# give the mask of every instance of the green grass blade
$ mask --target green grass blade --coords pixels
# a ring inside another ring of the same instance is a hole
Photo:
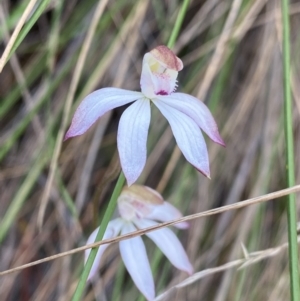
[[[5,62],[5,65],[9,59],[19,46],[38,19],[42,14],[47,6],[49,4],[50,0],[43,0],[25,25],[19,34],[13,47],[12,48],[10,53]]]
[[[6,236],[8,230],[15,221],[16,217],[18,213],[22,207],[33,186],[36,182],[37,178],[39,177],[42,170],[45,166],[49,159],[50,155],[49,151],[45,152],[42,152],[37,159],[30,170],[28,174],[12,201],[0,224],[0,244]]]
[[[290,76],[291,72],[290,67],[291,62],[290,55],[290,36],[289,13],[289,0],[282,0],[282,11],[283,33],[283,70],[284,92],[284,125],[285,131],[286,153],[286,165],[287,187],[295,186],[294,152],[293,129],[292,106],[291,85]],[[288,228],[289,250],[290,287],[292,301],[300,300],[299,283],[298,260],[297,226],[297,222],[296,211],[297,213],[296,205],[295,194],[290,194],[288,197],[287,210]]]
[[[189,4],[189,0],[184,0],[179,12],[174,26],[170,37],[167,45],[169,48],[173,48],[176,40],[178,36],[179,32],[185,16]]]

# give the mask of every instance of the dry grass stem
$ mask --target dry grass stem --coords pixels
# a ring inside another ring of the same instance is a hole
[[[38,0],[30,0],[24,12],[18,22],[15,28],[13,33],[10,38],[0,59],[0,73],[1,73],[7,60],[11,50],[22,28],[28,17],[32,11]]]
[[[124,235],[111,239],[107,239],[100,242],[95,243],[58,254],[30,263],[11,269],[6,271],[0,272],[0,276],[15,272],[35,265],[50,261],[80,252],[90,248],[97,247],[104,244],[111,243],[115,243],[127,239],[142,235],[151,231],[154,231],[164,227],[170,226],[182,222],[189,221],[195,219],[209,216],[218,214],[232,210],[240,209],[248,206],[265,202],[285,196],[289,194],[294,193],[300,191],[300,185],[296,185],[296,186],[271,193],[265,195],[242,201],[238,203],[225,206],[203,212],[190,215],[171,221],[162,223],[156,226],[154,226],[140,230]]]

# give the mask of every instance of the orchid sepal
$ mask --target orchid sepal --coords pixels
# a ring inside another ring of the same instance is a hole
[[[71,125],[64,138],[66,140],[72,137],[78,136],[83,134],[102,116],[107,112],[113,109],[124,105],[144,97],[142,93],[123,89],[115,88],[102,88],[91,93],[85,97],[76,110],[74,115],[72,121]]]

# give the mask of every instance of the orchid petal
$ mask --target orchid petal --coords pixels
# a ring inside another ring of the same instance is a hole
[[[142,93],[138,92],[115,88],[102,88],[104,89],[97,90],[85,97],[77,109],[75,113],[70,127],[65,136],[65,140],[71,137],[77,136],[82,134],[86,132],[97,120],[107,112],[117,107],[127,104],[143,97]]]
[[[166,96],[161,96],[157,95],[156,98],[175,109],[176,109],[187,115],[194,120],[201,129],[215,142],[225,147],[225,144],[219,133],[217,125],[210,111],[204,103],[196,98],[190,95],[182,93],[174,93]]]
[[[174,233],[170,229],[166,228],[162,228],[157,230],[146,233],[146,234],[158,247],[175,267],[186,272],[190,275],[193,274],[193,268],[183,247],[181,243]],[[139,229],[147,228],[154,226],[159,224],[155,222],[147,219],[141,219],[139,220],[137,219],[133,221]]]
[[[115,237],[118,235],[124,222],[122,219],[116,219],[108,223],[107,228],[103,237],[103,240]],[[88,279],[89,280],[95,276],[100,265],[101,258],[103,254],[107,248],[110,244],[108,243],[109,244],[101,245],[99,248],[93,264],[91,270],[89,274]],[[95,229],[89,237],[86,244],[91,244],[95,242],[96,237],[99,230],[99,226],[97,229]],[[87,249],[86,251],[85,249],[85,262],[86,262],[89,256],[91,249]]]
[[[168,121],[171,127],[178,146],[181,150],[186,159],[198,170],[206,176],[209,177],[210,175],[208,154],[204,138],[197,124],[190,117],[176,109],[166,104],[160,100],[152,99],[153,102],[158,108]]]
[[[155,292],[154,283],[150,266],[145,247],[141,237],[139,236],[136,237],[120,241],[120,251],[122,258],[127,270],[131,277],[137,287],[146,298],[148,300],[153,300],[155,296]],[[136,228],[130,223],[126,223],[122,230],[122,235],[136,231]]]
[[[145,98],[137,101],[126,109],[122,115],[119,124],[117,140],[119,153],[122,169],[127,180],[128,186],[135,182],[141,173],[146,163],[147,151],[147,139],[150,122],[151,113],[150,110],[150,101]]]
[[[165,222],[177,219],[182,217],[183,216],[179,210],[171,204],[165,201],[163,204],[159,205],[153,206],[152,212],[146,215],[147,219],[156,220],[161,222]],[[174,224],[174,226],[180,229],[185,229],[189,227],[189,224],[186,222],[180,222],[182,223]]]

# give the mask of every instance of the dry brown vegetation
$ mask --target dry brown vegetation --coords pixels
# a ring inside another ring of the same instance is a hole
[[[38,19],[0,74],[0,272],[15,267],[84,245],[87,237],[101,219],[119,171],[118,155],[116,149],[116,130],[123,106],[104,117],[84,135],[62,143],[61,148],[57,148],[56,139],[62,135],[74,110],[85,95],[98,88],[109,86],[138,90],[142,58],[145,52],[160,44],[166,44],[178,12],[180,1],[117,1],[104,1],[102,16],[97,1],[66,1],[56,0],[47,5]],[[285,152],[283,120],[282,55],[282,35],[280,4],[277,0],[263,1],[259,0],[207,1],[193,0],[190,4],[174,49],[185,65],[179,76],[179,90],[200,97],[212,111],[226,144],[225,149],[207,140],[211,165],[211,180],[206,179],[189,165],[178,150],[167,122],[153,106],[148,144],[148,160],[144,171],[138,182],[157,189],[162,195],[188,215],[231,204],[285,188]],[[158,294],[170,289],[163,300],[248,300],[289,300],[288,256],[286,251],[287,229],[284,199],[267,202],[202,218],[191,220],[190,230],[177,232],[197,272],[203,271],[194,281],[182,288],[174,289],[188,276],[172,267],[151,242],[146,240]],[[0,277],[0,300],[69,300],[76,286],[83,264],[83,253],[77,253]],[[123,266],[115,243],[105,255],[99,279],[88,286],[84,300],[143,300]],[[299,48],[300,2],[294,0],[290,7],[292,47],[292,74],[294,105],[295,154],[299,154],[300,143],[299,134],[300,90]],[[4,1],[0,3],[0,24],[1,53],[29,1]],[[55,154],[55,148],[58,156],[57,166],[52,183],[48,179]],[[99,13],[94,32],[90,32],[95,11]],[[296,155],[295,164],[298,184],[300,163]],[[85,48],[89,31],[92,35],[89,47]]]

